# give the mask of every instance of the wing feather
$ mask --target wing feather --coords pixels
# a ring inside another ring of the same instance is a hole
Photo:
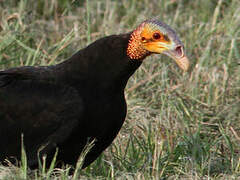
[[[45,146],[42,151],[42,153],[46,153],[56,147],[58,143],[62,142],[70,135],[72,131],[77,125],[83,113],[83,106],[82,99],[74,88],[51,81],[51,82],[35,78],[19,78],[19,74],[9,73],[0,73],[0,142],[0,158],[1,160],[10,155],[19,157],[21,148],[21,134],[24,134],[24,143],[29,159],[34,163],[37,159],[36,153],[41,146]]]

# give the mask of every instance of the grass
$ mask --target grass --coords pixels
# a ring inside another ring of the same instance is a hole
[[[240,179],[240,56],[240,0],[225,1],[221,0],[199,0],[195,1],[179,0],[159,0],[124,1],[102,0],[75,1],[59,0],[41,0],[37,1],[31,0],[11,1],[0,1],[0,69],[26,65],[46,65],[55,64],[65,59],[78,50],[97,39],[112,34],[117,34],[131,31],[142,21],[148,18],[157,17],[172,26],[178,33],[184,44],[192,66],[190,73],[182,73],[170,59],[164,56],[155,55],[146,59],[141,67],[129,81],[126,90],[126,95],[128,106],[128,113],[126,122],[112,145],[89,167],[81,171],[76,170],[73,177],[69,177],[69,167],[46,170],[43,165],[39,170],[33,171],[28,170],[24,158],[20,164],[20,168],[12,165],[8,167],[0,166],[0,179],[122,179]]]

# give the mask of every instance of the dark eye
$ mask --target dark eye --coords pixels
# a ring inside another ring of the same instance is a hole
[[[160,33],[154,33],[153,36],[154,39],[160,39],[161,37]]]

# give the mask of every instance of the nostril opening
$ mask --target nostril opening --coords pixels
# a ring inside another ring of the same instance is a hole
[[[182,57],[184,55],[183,51],[183,47],[181,46],[177,46],[175,50],[178,56]]]

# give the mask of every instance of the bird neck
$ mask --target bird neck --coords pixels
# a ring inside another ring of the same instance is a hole
[[[91,44],[87,47],[79,51],[66,61],[60,64],[59,64],[57,68],[62,69],[60,72],[64,72],[62,76],[66,81],[75,83],[78,82],[82,86],[99,88],[104,89],[111,88],[111,89],[115,88],[124,89],[128,80],[130,77],[142,63],[142,61],[133,61],[127,54],[127,49],[130,38],[130,34],[124,34],[120,35],[114,35],[103,38],[98,40]]]
[[[142,41],[141,38],[142,26],[139,26],[137,29],[132,32],[129,40],[127,50],[127,55],[131,58],[129,59],[138,60],[142,60],[147,57],[147,56],[151,54],[150,52],[145,49],[144,48],[141,42]]]

